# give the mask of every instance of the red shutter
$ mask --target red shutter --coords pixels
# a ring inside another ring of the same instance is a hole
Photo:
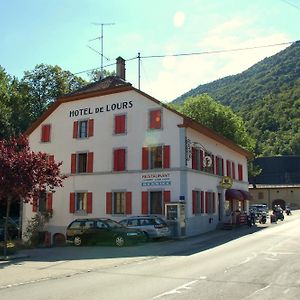
[[[37,212],[38,202],[38,198],[37,197],[33,197],[32,204],[32,212]]]
[[[48,125],[43,125],[41,129],[41,141],[44,142],[49,142],[50,140],[51,125],[47,124]]]
[[[171,191],[165,191],[163,192],[164,196],[164,203],[169,203],[171,200]]]
[[[163,160],[163,168],[170,168],[170,147],[169,145],[165,145],[164,147]]]
[[[125,208],[126,215],[128,215],[132,214],[132,192],[126,192],[126,210]]]
[[[192,169],[196,169],[196,150],[193,146],[192,149]]]
[[[142,206],[141,213],[144,214],[148,214],[148,193],[149,192],[146,191],[142,192]]]
[[[202,190],[200,194],[201,198],[201,213],[204,213],[204,193]]]
[[[159,110],[154,110],[150,111],[150,129],[160,129],[161,127],[161,109],[157,109]]]
[[[142,150],[142,168],[143,170],[147,170],[149,168],[148,163],[148,153],[149,151],[147,147],[143,147]]]
[[[238,180],[243,181],[243,166],[240,164],[238,164]]]
[[[203,150],[200,150],[200,170],[203,171],[204,169],[204,164],[203,166],[204,162],[204,155],[205,157],[204,152]]]
[[[226,160],[226,164],[227,174],[226,172],[227,176],[231,176],[231,164],[229,160]]]
[[[215,173],[215,156],[213,155],[211,155],[212,163],[211,167],[211,171],[214,175]]]
[[[221,162],[222,160],[222,166],[221,175],[224,176],[224,160],[222,157]]]
[[[126,150],[124,149],[117,149],[115,150],[114,151],[114,171],[124,171],[126,168]]]
[[[88,137],[92,137],[94,134],[94,119],[89,119],[88,122]]]
[[[93,173],[93,164],[94,156],[93,152],[88,152],[87,163],[87,173]]]
[[[220,159],[217,155],[216,160],[216,175],[220,175],[220,168],[218,167],[220,167],[219,163]]]
[[[52,210],[53,198],[53,193],[47,193],[47,210]]]
[[[112,214],[112,192],[107,192],[106,195],[106,214]]]
[[[213,213],[217,212],[216,211],[216,207],[215,198],[215,192],[213,192],[213,201],[212,205]]]
[[[208,213],[209,201],[209,192],[205,192],[205,213]]]
[[[87,195],[87,213],[90,213],[91,215],[92,211],[92,192],[88,192]]]
[[[76,165],[76,158],[77,158],[76,154],[71,154],[71,172],[72,174],[76,173],[76,168],[77,170]]]
[[[195,214],[196,214],[197,210],[197,202],[196,204],[197,200],[197,192],[193,190],[192,193],[192,213]]]
[[[232,162],[232,178],[235,179],[236,179],[235,172],[235,164],[236,163]]]
[[[75,211],[75,193],[70,193],[70,198],[69,211],[70,213],[74,213]]]
[[[126,115],[118,115],[116,116],[115,117],[115,134],[120,134],[125,133],[126,129]]]
[[[74,121],[73,126],[73,138],[78,138],[78,121]]]

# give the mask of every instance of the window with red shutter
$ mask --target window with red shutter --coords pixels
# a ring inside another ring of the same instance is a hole
[[[123,115],[115,115],[114,120],[114,134],[125,134],[126,132],[126,114],[121,114]]]
[[[201,191],[200,194],[200,200],[201,206],[200,211],[203,215],[204,211],[204,191]]]
[[[70,213],[74,213],[75,211],[75,193],[70,193],[70,197],[69,210]]]
[[[41,130],[41,142],[50,142],[51,126],[50,124],[45,124],[47,125],[42,125]]]
[[[235,179],[236,179],[235,170],[235,164],[236,163],[232,162],[232,178]]]
[[[73,126],[73,138],[76,138],[74,139],[78,138],[78,121],[74,121]]]
[[[125,208],[126,215],[128,215],[132,214],[132,192],[126,192],[126,210]]]
[[[147,191],[143,191],[142,194],[141,213],[144,214],[148,214],[148,193]]]
[[[87,194],[87,203],[86,212],[90,214],[92,213],[92,194],[93,193],[89,192]]]
[[[238,180],[243,181],[243,166],[240,164],[238,164]]]
[[[148,151],[149,153],[148,147],[143,147],[142,150],[142,168],[143,170],[147,170],[149,166],[149,155]]]
[[[89,119],[88,122],[88,137],[92,137],[94,134],[94,119]]]
[[[107,192],[106,195],[106,214],[112,214],[112,192]]]
[[[165,145],[163,148],[163,168],[170,168],[170,147],[169,145]]]
[[[114,152],[113,157],[114,155],[114,163],[113,170],[116,171],[125,171],[126,169],[126,149],[115,149]]]
[[[48,193],[47,196],[47,211],[51,211],[52,210],[53,202],[53,193]]]
[[[94,156],[94,153],[92,152],[88,152],[87,157],[87,173],[93,173]]]
[[[226,160],[226,166],[227,176],[231,176],[231,162],[228,160]]]
[[[197,213],[197,191],[193,190],[192,193],[192,213],[195,214]]]
[[[151,110],[149,113],[149,129],[161,129],[162,127],[162,118],[161,120],[162,114],[162,110],[160,109],[154,109],[156,110]]]

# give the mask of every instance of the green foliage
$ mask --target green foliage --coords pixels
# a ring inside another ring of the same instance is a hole
[[[181,103],[191,96],[194,96],[206,93],[224,105],[228,105],[243,119],[250,134],[257,142],[255,152],[259,155],[267,156],[280,155],[300,155],[300,81],[299,77],[300,73],[300,42],[297,42],[274,56],[265,59],[243,72],[233,76],[229,76],[204,85],[201,85],[176,99],[172,102],[176,104]]]
[[[185,115],[214,130],[225,137],[231,140],[250,151],[254,151],[254,140],[250,138],[242,119],[238,116],[228,107],[226,107],[215,101],[207,94],[203,94],[196,97],[191,97],[187,99],[184,103],[178,110]]]

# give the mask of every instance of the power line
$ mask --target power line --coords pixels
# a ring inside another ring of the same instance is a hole
[[[294,4],[290,2],[285,0],[280,0],[283,2],[299,10],[300,10],[300,7],[299,7]]]
[[[223,53],[234,52],[250,50],[280,46],[292,44],[296,42],[300,42],[297,40],[295,41],[285,42],[281,43],[271,44],[266,45],[256,46],[241,48],[226,49],[198,52],[185,53],[177,54],[170,54],[158,55],[140,56],[136,56],[132,58],[128,59],[126,59],[127,62],[130,61],[140,58],[141,59],[156,58],[175,57],[185,56],[202,55],[219,54]],[[80,74],[100,69],[98,68],[95,68],[91,69],[74,73],[74,75]],[[115,65],[115,63],[112,63],[102,67],[104,68]]]

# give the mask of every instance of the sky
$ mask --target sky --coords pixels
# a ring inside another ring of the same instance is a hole
[[[109,71],[114,71],[116,58],[121,55],[126,61],[126,80],[138,89],[138,74],[139,67],[137,57],[139,52],[141,57],[140,72],[140,86],[141,90],[163,102],[168,102],[197,86],[230,75],[240,73],[259,61],[286,48],[289,44],[238,51],[221,51],[281,44],[300,40],[300,0],[146,0],[4,0],[0,0],[0,64],[9,75],[22,78],[25,71],[32,71],[37,64],[59,65],[62,69],[86,78],[87,74],[83,71],[101,67],[101,44],[103,45],[103,67]],[[197,55],[167,56],[165,55],[201,53]],[[101,29],[103,27],[103,39],[101,43]],[[157,58],[148,56],[165,56]]]

